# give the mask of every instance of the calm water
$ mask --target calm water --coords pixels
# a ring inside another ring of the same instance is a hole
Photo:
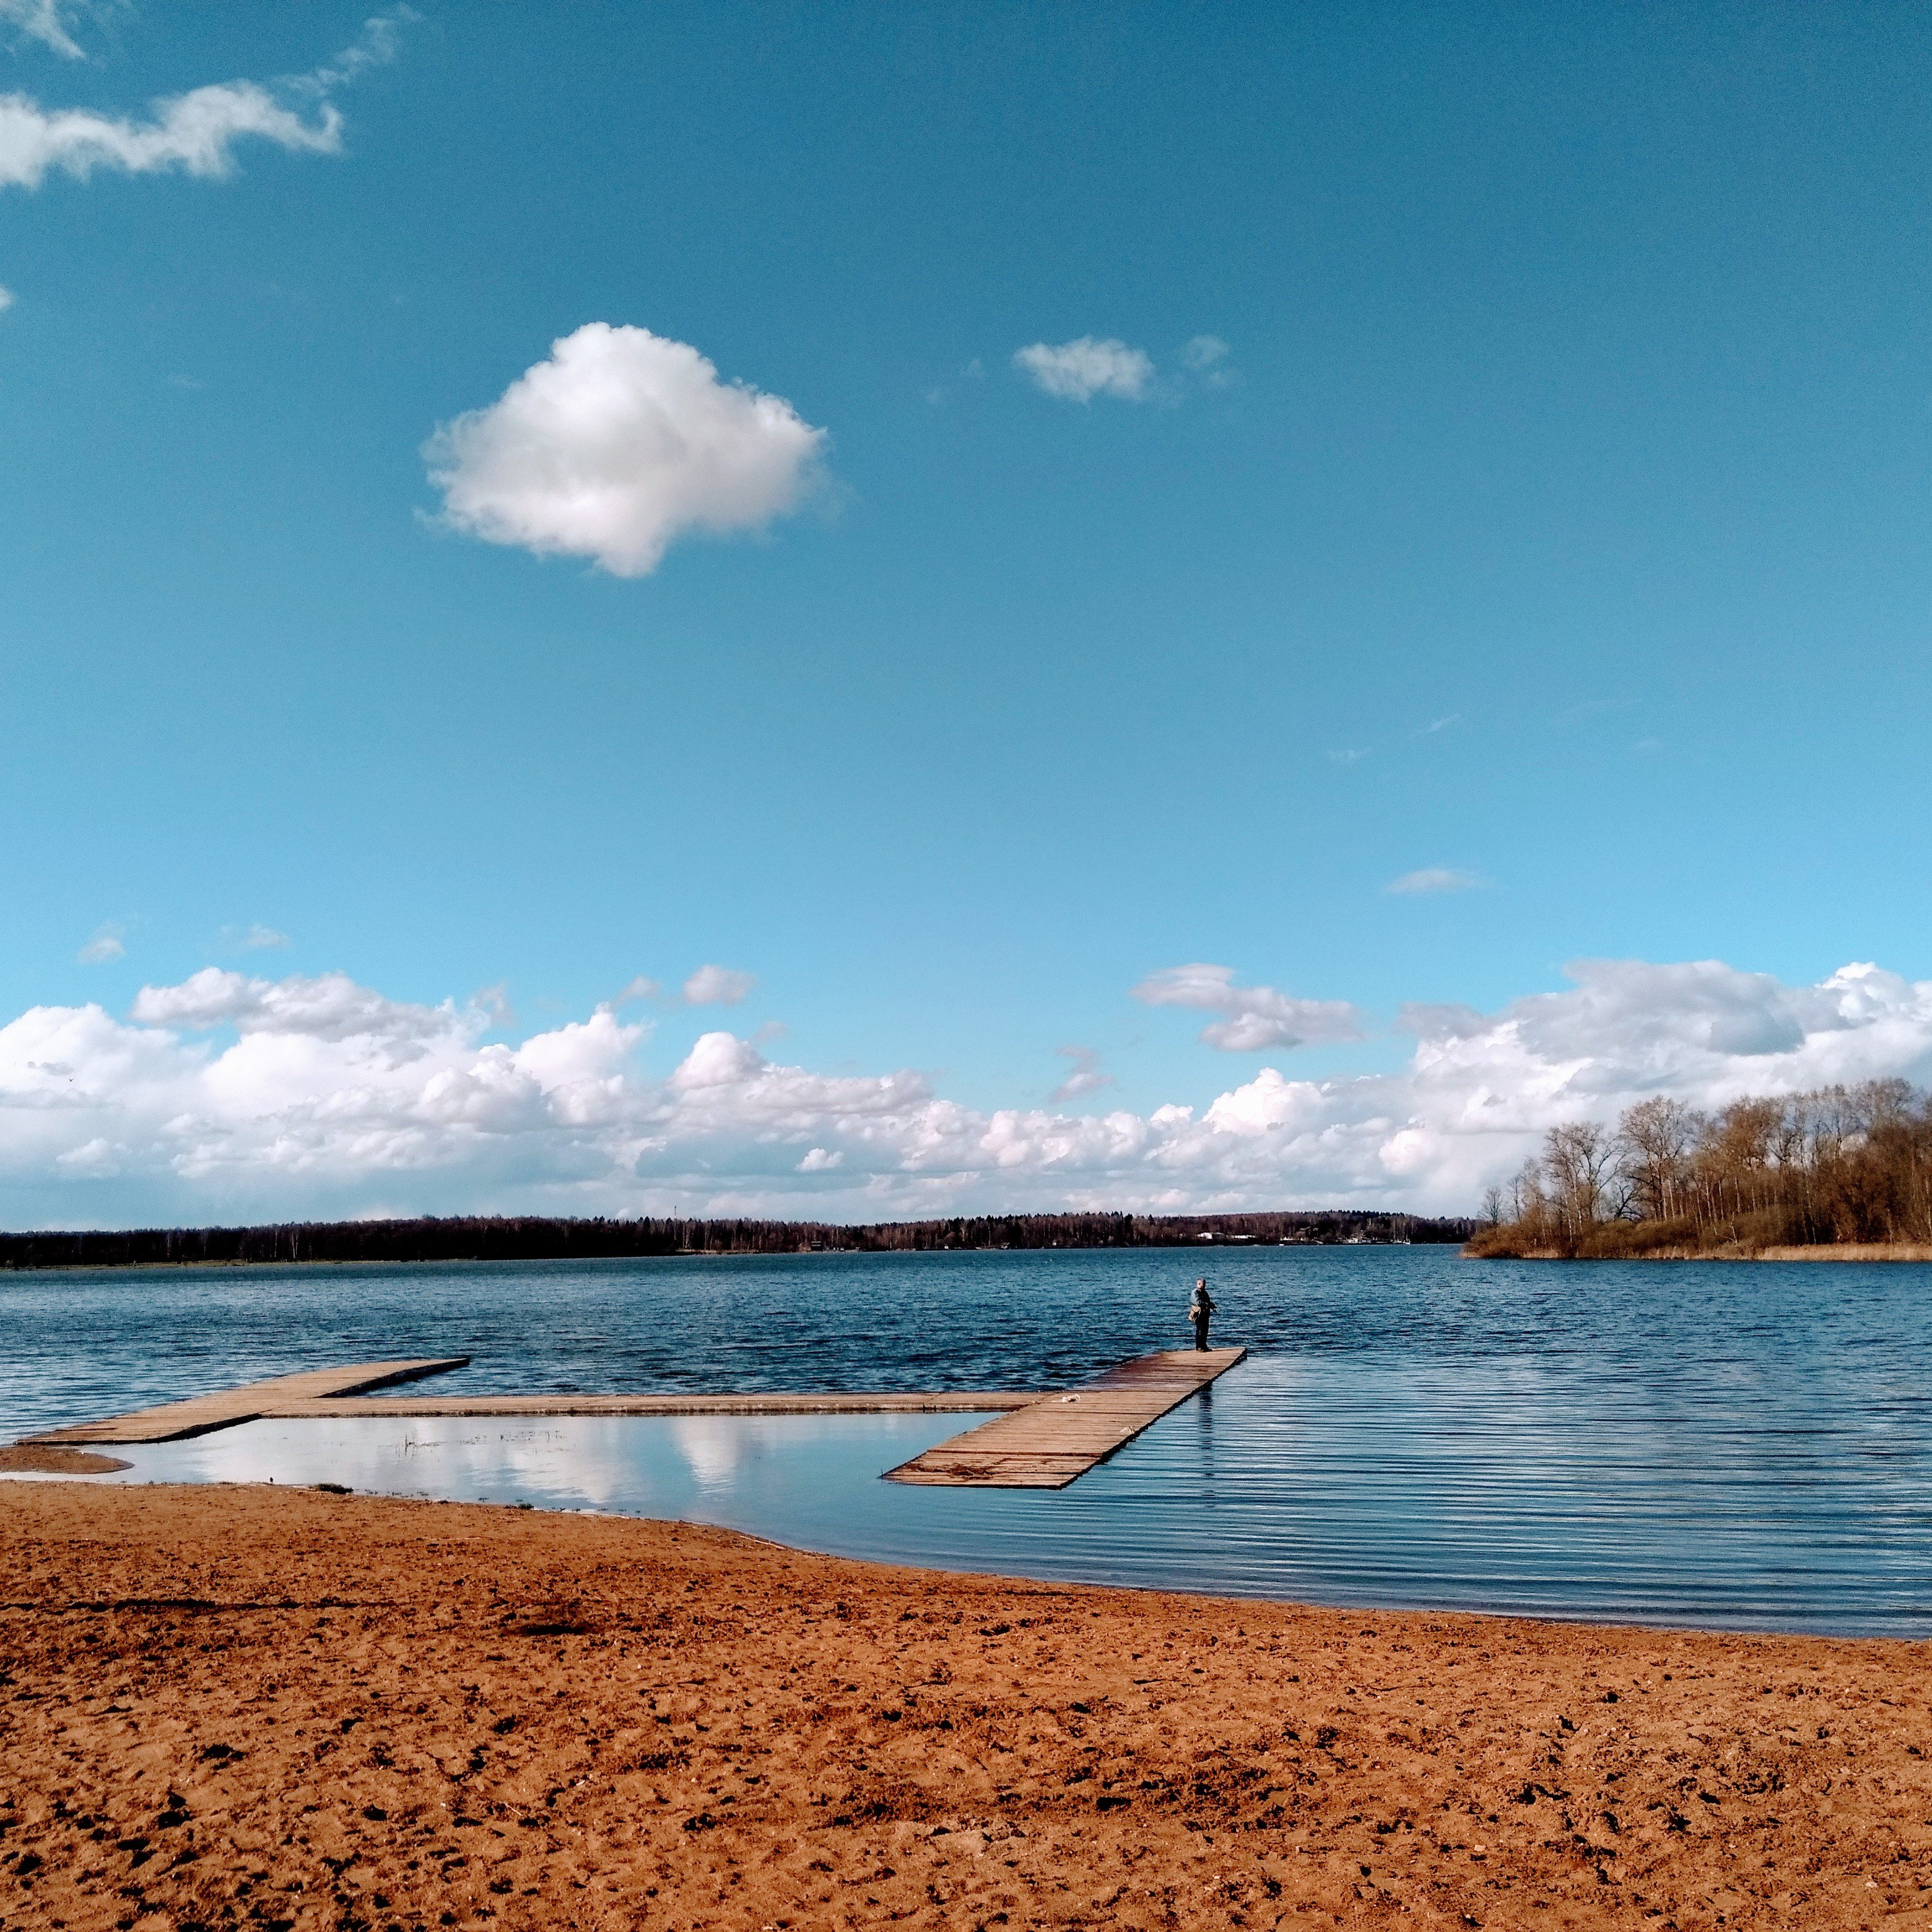
[[[1076,1381],[1129,1354],[1184,1343],[1186,1290],[1198,1266],[1213,1274],[1226,1338],[1249,1345],[1251,1360],[1067,1491],[1050,1495],[905,1489],[876,1480],[880,1471],[967,1424],[962,1417],[268,1424],[134,1453],[137,1477],[344,1480],[359,1488],[686,1516],[816,1548],[964,1568],[1378,1605],[1453,1606],[1753,1627],[1932,1636],[1932,1268],[1908,1265],[1532,1265],[1464,1262],[1448,1251],[1420,1248],[757,1258],[356,1270],[328,1269],[0,1276],[0,1432],[7,1435],[320,1363],[410,1354],[471,1353],[452,1390],[1038,1388]]]

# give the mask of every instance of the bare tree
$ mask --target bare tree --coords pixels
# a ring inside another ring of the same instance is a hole
[[[1556,1127],[1505,1190],[1492,1190],[1484,1203],[1490,1226],[1478,1237],[1478,1252],[1629,1254],[1682,1244],[1932,1242],[1932,1096],[1894,1078],[1787,1095],[1744,1096],[1709,1117],[1660,1095],[1628,1109],[1614,1135],[1588,1121]],[[1493,1217],[1506,1202],[1510,1214],[1501,1226]]]
[[[1573,1242],[1581,1239],[1609,1217],[1608,1187],[1615,1172],[1615,1142],[1608,1131],[1594,1122],[1577,1122],[1551,1128],[1546,1136],[1541,1164],[1548,1180],[1554,1208],[1564,1234]]]
[[[1704,1118],[1675,1100],[1658,1095],[1629,1109],[1622,1117],[1616,1141],[1620,1174],[1629,1189],[1629,1204],[1637,1219],[1673,1219],[1688,1211],[1689,1156],[1705,1125]]]

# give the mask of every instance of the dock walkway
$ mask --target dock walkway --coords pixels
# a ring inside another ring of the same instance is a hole
[[[464,1366],[470,1358],[464,1357],[384,1361],[300,1372],[93,1422],[68,1426],[23,1438],[27,1444],[142,1444],[184,1439],[282,1412],[289,1405],[313,1405],[325,1399],[356,1395]],[[324,1402],[321,1413],[337,1413]]]
[[[1058,1490],[1065,1487],[1243,1359],[1246,1351],[1238,1348],[1162,1352],[1130,1360],[1079,1388],[1040,1396],[1026,1406],[950,1439],[886,1473],[887,1480],[922,1485]]]
[[[22,1448],[141,1444],[182,1440],[253,1420],[431,1417],[777,1415],[997,1412],[990,1420],[886,1472],[889,1480],[909,1484],[1057,1490],[1066,1486],[1244,1358],[1244,1349],[1157,1352],[1126,1363],[1076,1389],[1047,1393],[962,1391],[854,1394],[592,1394],[566,1390],[538,1394],[374,1395],[373,1392],[466,1366],[468,1357],[393,1360],[302,1372],[93,1422],[58,1427],[22,1439]]]
[[[1024,1408],[1040,1400],[1036,1392],[969,1391],[803,1394],[790,1393],[589,1394],[566,1390],[532,1395],[470,1394],[372,1397],[370,1392],[466,1366],[468,1357],[367,1364],[290,1375],[90,1423],[69,1425],[22,1438],[22,1446],[148,1444],[184,1439],[244,1423],[260,1420],[488,1417],[765,1415],[1004,1412]]]

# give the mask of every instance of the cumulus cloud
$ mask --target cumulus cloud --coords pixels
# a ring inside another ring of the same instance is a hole
[[[1413,871],[1394,879],[1384,890],[1396,895],[1417,896],[1455,892],[1477,889],[1486,884],[1478,875],[1450,868],[1432,867]]]
[[[686,980],[682,990],[686,1004],[694,1006],[711,1004],[734,1005],[742,1003],[757,984],[754,976],[748,973],[708,964],[701,966]]]
[[[942,1096],[917,1072],[837,1077],[776,1062],[728,1030],[706,1034],[676,1066],[655,1074],[641,1064],[646,1032],[604,1010],[512,1042],[489,1040],[493,1016],[475,1002],[398,1002],[338,974],[269,981],[209,968],[176,986],[145,987],[124,1022],[94,1005],[34,1007],[0,1029],[0,1219],[13,1226],[361,1212],[406,1204],[425,1211],[804,1213],[838,1219],[981,1210],[1114,1206],[1153,1210],[1349,1204],[1467,1212],[1486,1183],[1510,1173],[1551,1124],[1610,1118],[1636,1099],[1664,1092],[1696,1106],[1883,1075],[1932,1077],[1932,986],[1861,964],[1800,987],[1717,962],[1579,964],[1564,990],[1518,999],[1492,1015],[1446,1006],[1408,1010],[1414,1052],[1398,1071],[1317,1082],[1266,1066],[1209,1102],[1074,1117],[1051,1107],[976,1110]]]
[[[76,959],[81,964],[101,964],[124,957],[126,950],[122,926],[105,923],[78,950]]]
[[[1302,1000],[1267,986],[1237,987],[1233,968],[1193,963],[1156,972],[1132,990],[1133,998],[1149,1006],[1173,1006],[1220,1013],[1226,1017],[1204,1028],[1200,1036],[1204,1042],[1226,1051],[1253,1052],[1318,1042],[1348,1041],[1362,1038],[1361,1014],[1348,1002]]]
[[[686,534],[754,530],[798,507],[819,478],[827,433],[804,422],[788,401],[740,382],[722,382],[715,366],[694,347],[632,326],[592,322],[553,344],[550,357],[525,371],[495,404],[439,427],[422,452],[450,526],[485,541],[550,555],[586,556],[614,575],[637,578],[655,570],[670,542]]]
[[[1100,1070],[1099,1054],[1095,1049],[1072,1045],[1056,1049],[1058,1054],[1072,1064],[1070,1070],[1048,1096],[1050,1103],[1058,1104],[1106,1089],[1114,1084],[1114,1076]]]
[[[338,1042],[352,1037],[383,1038],[394,1048],[439,1036],[448,1030],[454,1009],[448,1005],[433,1008],[390,1002],[340,973],[273,981],[208,967],[176,986],[142,986],[132,1004],[131,1018],[148,1026],[204,1030],[227,1024],[240,1032],[316,1038]],[[474,1016],[494,1024],[501,1010],[487,992],[472,1004]]]
[[[1048,395],[1084,404],[1100,393],[1129,400],[1143,400],[1154,374],[1154,364],[1144,352],[1115,339],[1086,336],[1058,345],[1036,343],[1018,350],[1013,356],[1013,363]]]

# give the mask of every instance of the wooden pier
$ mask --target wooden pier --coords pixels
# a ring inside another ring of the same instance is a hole
[[[921,1485],[1057,1490],[1065,1487],[1243,1359],[1246,1351],[1238,1348],[1164,1352],[1136,1358],[1074,1390],[1049,1394],[937,1446],[886,1473],[887,1480]]]
[[[464,1394],[371,1397],[371,1391],[461,1367],[468,1357],[368,1364],[286,1376],[94,1422],[64,1426],[22,1438],[22,1446],[154,1443],[184,1439],[252,1420],[298,1419],[601,1416],[778,1415],[1004,1412],[1023,1408],[1040,1400],[1034,1392],[972,1391],[797,1394],[790,1393],[598,1394],[564,1391],[536,1394]]]
[[[38,1445],[88,1444],[142,1444],[184,1439],[280,1413],[290,1406],[325,1402],[322,1413],[334,1413],[324,1399],[356,1395],[464,1366],[470,1358],[466,1357],[393,1360],[300,1372],[90,1423],[71,1425],[23,1438],[22,1443]]]
[[[466,1366],[468,1357],[393,1360],[304,1371],[96,1421],[67,1426],[22,1438],[22,1448],[149,1444],[182,1440],[250,1421],[291,1419],[832,1414],[994,1412],[993,1418],[886,1472],[888,1480],[916,1485],[1063,1489],[1244,1358],[1244,1349],[1161,1352],[1130,1361],[1073,1390],[1050,1392],[962,1391],[860,1394],[594,1394],[565,1390],[544,1394],[376,1396],[373,1392]]]

